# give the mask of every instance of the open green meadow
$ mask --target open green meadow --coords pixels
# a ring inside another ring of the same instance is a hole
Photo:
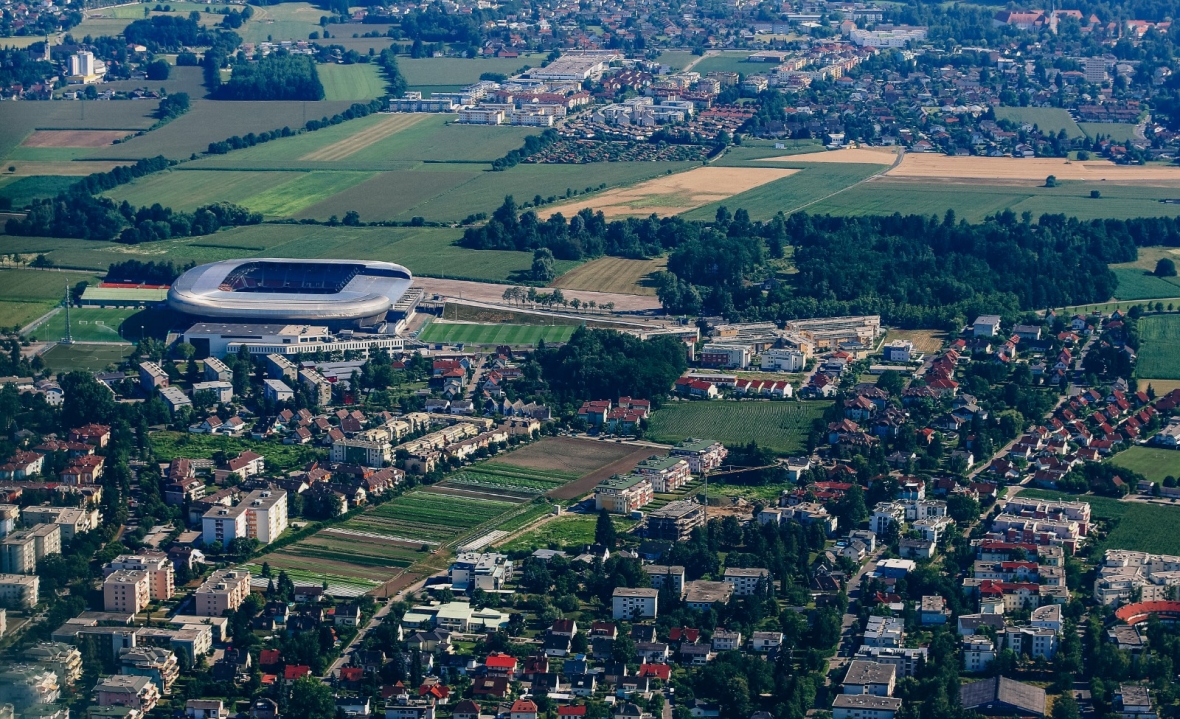
[[[744,75],[760,73],[770,71],[776,65],[772,63],[754,63],[745,61],[750,55],[751,51],[722,51],[717,54],[703,58],[692,67],[692,72],[698,72],[703,76],[710,72],[734,72]]]
[[[514,74],[526,65],[538,68],[546,57],[542,54],[524,55],[517,58],[425,58],[413,59],[406,57],[398,57],[399,69],[410,87],[437,85],[456,85],[463,86],[478,82],[482,73]]]
[[[504,545],[497,547],[503,551],[533,550],[540,548],[551,548],[563,549],[567,547],[580,549],[588,544],[594,544],[597,515],[566,514],[550,520],[538,528],[522,534]],[[612,515],[612,521],[618,534],[622,534],[632,528],[636,522]]]
[[[237,31],[245,43],[258,43],[270,40],[276,42],[284,40],[307,40],[311,32],[322,32],[319,22],[321,17],[331,15],[329,11],[320,10],[309,3],[301,2],[292,2],[261,6],[254,6],[254,16]],[[340,26],[332,26],[330,30],[335,30]]]
[[[1180,379],[1180,315],[1169,314],[1143,317],[1139,321],[1140,345],[1135,375],[1140,378],[1157,379]]]
[[[14,208],[22,208],[28,205],[32,200],[48,197],[52,197],[67,190],[76,183],[78,178],[57,176],[28,176],[26,177],[10,177],[0,178],[0,197],[8,198]]]
[[[1162,483],[1167,476],[1180,477],[1180,451],[1153,447],[1135,446],[1117,454],[1109,460],[1111,464],[1142,474],[1150,481]]]
[[[237,438],[221,435],[190,434],[186,432],[158,431],[150,434],[152,450],[161,461],[169,461],[178,457],[197,459],[212,459],[216,453],[221,452],[230,457],[237,456],[240,452],[249,450],[265,456],[268,470],[275,471],[299,468],[316,459],[325,459],[326,450],[308,445],[285,445],[277,441],[258,441],[247,437]]]
[[[158,173],[108,191],[105,195],[118,202],[126,201],[137,206],[159,203],[179,211],[191,211],[198,207],[224,201],[233,201],[245,205],[245,200],[302,177],[306,173],[273,171],[198,171],[175,169]]]
[[[1175,277],[1169,278],[1159,278],[1140,268],[1111,267],[1118,279],[1118,284],[1115,295],[1120,300],[1141,300],[1176,297],[1180,296],[1180,282]]]
[[[672,401],[652,414],[647,438],[657,442],[675,443],[689,437],[714,439],[730,445],[745,444],[752,440],[761,446],[782,454],[793,454],[803,451],[814,420],[820,418],[831,403],[823,401],[796,402],[792,401],[716,401]]]
[[[134,348],[131,344],[81,344],[67,345],[57,344],[41,355],[48,370],[59,373],[81,370],[92,372],[101,371],[111,366],[121,364]]]
[[[55,307],[56,303],[52,301],[26,302],[0,300],[0,328],[7,328],[11,327],[22,328],[31,322],[39,318]]]
[[[29,269],[0,269],[0,299],[25,302],[36,300],[63,300],[67,284],[72,289],[76,283],[84,281],[94,284],[100,283],[100,278],[93,273],[71,272],[63,272]],[[11,252],[15,251],[5,247],[6,251]]]
[[[340,64],[321,64],[317,66],[317,71],[325,92],[325,101],[365,101],[384,96],[386,92],[386,83],[377,65],[372,63],[358,63],[350,65]]]
[[[449,344],[496,345],[535,345],[542,339],[546,342],[567,342],[577,328],[572,326],[556,326],[485,324],[440,322],[436,321],[430,324],[420,332],[418,339],[423,342]]]
[[[1090,138],[1101,136],[1115,142],[1128,142],[1135,139],[1135,130],[1138,125],[1127,123],[1078,123],[1079,128]]]
[[[675,71],[681,70],[686,66],[699,58],[690,51],[674,50],[667,50],[660,53],[656,62],[666,65],[671,69]]]
[[[1079,495],[1035,489],[1026,489],[1020,492],[1021,496],[1089,502],[1094,518],[1106,521],[1112,525],[1109,535],[1096,546],[1099,553],[1108,549],[1123,549],[1164,554],[1180,554],[1180,534],[1174,530],[1180,519],[1180,505],[1174,507],[1162,504],[1125,501],[1090,495]]]
[[[1035,125],[1043,131],[1051,131],[1056,134],[1064,128],[1069,138],[1081,137],[1086,135],[1065,109],[1057,108],[1021,107],[996,107],[994,111],[997,120],[1006,119],[1016,123],[1026,123]]]
[[[240,202],[251,210],[262,213],[265,217],[272,218],[289,217],[342,191],[350,188],[371,178],[372,173],[350,172],[311,172],[301,174],[293,179],[245,199]]]
[[[345,529],[367,532],[423,544],[437,544],[450,542],[463,533],[474,529],[519,506],[515,503],[468,498],[423,491],[409,492],[344,523]]]

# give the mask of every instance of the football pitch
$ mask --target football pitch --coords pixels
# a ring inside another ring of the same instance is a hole
[[[115,309],[97,308],[71,308],[70,313],[70,333],[73,340],[81,342],[135,343],[142,337],[163,338],[174,319],[173,313],[163,310],[124,308]],[[66,316],[64,311],[59,311],[40,324],[30,329],[26,335],[44,341],[56,341],[66,337]]]
[[[435,321],[422,330],[418,338],[421,342],[447,344],[515,345],[535,345],[542,339],[546,342],[566,342],[577,328],[573,326],[554,326],[462,323],[442,322]]]

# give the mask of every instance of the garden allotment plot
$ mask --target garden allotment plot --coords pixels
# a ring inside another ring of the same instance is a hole
[[[421,490],[406,494],[345,523],[343,528],[413,543],[433,546],[446,544],[517,507],[517,503],[495,500],[467,498]]]

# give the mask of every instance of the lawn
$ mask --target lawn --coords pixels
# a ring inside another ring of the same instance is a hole
[[[757,401],[684,401],[670,403],[652,414],[648,436],[652,441],[674,443],[689,437],[714,439],[729,445],[745,444],[752,440],[765,447],[781,454],[795,454],[804,451],[813,420],[820,418],[831,402]]]
[[[1180,379],[1180,315],[1155,315],[1141,318],[1139,322],[1140,347],[1136,371],[1136,375],[1141,378]]]
[[[487,345],[535,345],[542,339],[546,342],[566,342],[577,328],[572,326],[555,326],[492,324],[475,324],[434,321],[419,333],[418,340],[428,343]]]
[[[166,462],[178,457],[194,459],[212,459],[218,451],[231,458],[246,450],[250,450],[265,457],[267,472],[278,473],[302,467],[316,459],[324,459],[326,453],[323,449],[305,445],[285,445],[277,441],[259,441],[246,438],[192,434],[185,432],[159,431],[150,435],[152,449],[159,460]]]
[[[106,369],[110,366],[121,364],[135,347],[126,344],[120,345],[109,344],[103,345],[65,345],[57,344],[41,355],[46,367],[54,372],[67,372],[77,370],[94,372]]]
[[[554,548],[561,549],[568,547],[580,549],[595,542],[596,515],[566,514],[549,521],[534,530],[524,533],[498,549],[505,551],[532,550],[539,548]],[[611,517],[617,533],[621,534],[629,530],[635,523],[620,517]]]
[[[366,101],[386,95],[386,83],[375,63],[357,63],[352,65],[338,64],[320,64],[316,68],[325,92],[325,100],[334,101]]]
[[[1064,128],[1068,137],[1073,138],[1081,137],[1085,135],[1082,129],[1073,119],[1066,110],[1058,108],[1012,107],[995,107],[995,115],[997,120],[1006,119],[1016,123],[1028,123],[1036,126],[1043,131],[1051,131],[1056,134]]]
[[[1100,135],[1115,142],[1128,142],[1135,139],[1135,133],[1136,125],[1127,123],[1078,123],[1079,128],[1090,138],[1095,138]]]
[[[1151,447],[1135,446],[1117,454],[1110,460],[1111,464],[1142,474],[1150,481],[1162,483],[1167,476],[1180,477],[1180,451]]]
[[[455,58],[427,58],[413,59],[405,57],[398,58],[399,69],[409,86],[440,85],[458,85],[463,86],[477,82],[483,73],[498,73],[508,75],[514,74],[526,65],[537,67],[545,59],[545,55],[523,55],[518,58],[479,58],[475,59]]]
[[[706,205],[682,214],[688,220],[713,220],[718,206],[726,206],[731,212],[739,208],[746,209],[752,220],[769,220],[780,211],[789,214],[796,211],[820,212],[824,203],[820,201],[886,169],[883,165],[821,163],[784,163],[762,163],[766,166],[802,168],[800,172],[733,196],[723,201]]]
[[[1096,546],[1099,552],[1109,549],[1123,549],[1164,554],[1180,554],[1180,534],[1174,530],[1180,519],[1180,506],[1176,507],[1138,502],[1124,502],[1111,498],[1027,489],[1020,492],[1021,496],[1089,502],[1094,518],[1108,521],[1112,526],[1109,535]]]
[[[745,75],[770,72],[775,67],[775,63],[757,63],[745,62],[751,53],[747,51],[723,51],[718,54],[705,57],[692,66],[692,71],[700,73],[702,77],[710,72],[734,72]]]
[[[163,339],[179,317],[167,310],[123,308],[119,309],[87,308],[75,308],[70,311],[70,331],[74,340],[79,342],[136,343],[142,336]],[[66,315],[64,311],[55,314],[42,323],[30,329],[27,335],[43,340],[57,340],[66,336]]]

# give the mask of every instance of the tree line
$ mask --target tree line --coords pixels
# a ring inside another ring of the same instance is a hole
[[[200,207],[192,212],[179,212],[158,205],[136,208],[125,201],[117,204],[111,199],[83,193],[64,193],[52,198],[33,200],[24,219],[11,218],[4,227],[9,235],[63,237],[136,244],[165,239],[210,234],[224,227],[262,223],[262,215],[237,205],[222,202]]]
[[[315,61],[307,55],[292,55],[282,51],[262,58],[254,62],[239,62],[235,64],[229,81],[217,87],[213,97],[222,100],[251,101],[300,100],[318,101],[324,99],[324,90],[317,73]]]
[[[107,282],[163,285],[169,285],[184,272],[196,265],[193,261],[186,264],[176,264],[171,261],[154,261],[144,262],[137,260],[127,260],[110,264],[105,278]]]

